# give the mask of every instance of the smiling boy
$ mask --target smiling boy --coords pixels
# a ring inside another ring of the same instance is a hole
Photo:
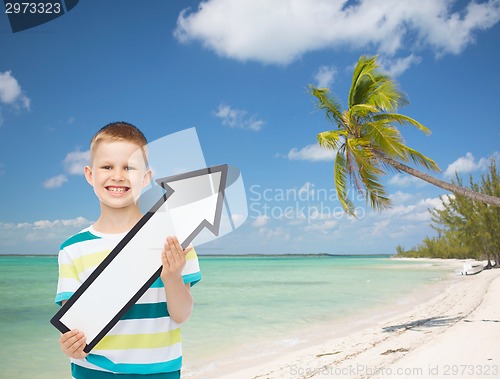
[[[182,361],[180,325],[190,317],[193,305],[190,287],[201,279],[197,256],[192,248],[182,249],[176,237],[167,237],[162,252],[162,269],[160,277],[96,346],[89,355],[83,351],[86,342],[84,333],[75,329],[61,335],[59,343],[63,352],[71,358],[72,375],[73,379],[105,379],[118,377],[122,379],[168,379],[179,378]],[[147,142],[142,132],[133,125],[123,122],[115,122],[107,125],[97,132],[90,142],[90,165],[84,168],[85,178],[93,188],[100,205],[100,216],[94,224],[68,239],[61,246],[59,257],[59,277],[56,301],[59,305],[63,305],[127,233],[142,217],[138,204],[138,198],[143,188],[149,184],[152,174],[147,161]]]

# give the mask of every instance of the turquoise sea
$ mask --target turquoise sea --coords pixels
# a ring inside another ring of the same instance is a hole
[[[369,318],[372,311],[374,318],[381,307],[396,306],[410,302],[424,289],[449,277],[449,268],[414,262],[394,260],[384,256],[243,256],[219,257],[201,256],[200,261],[203,278],[192,290],[195,301],[194,313],[183,329],[185,377],[198,376],[206,369],[216,370],[218,364],[236,350],[246,351],[250,355],[254,353],[256,357],[267,349],[275,351],[297,344],[310,332],[336,321],[348,325],[362,314]],[[60,352],[58,343],[59,333],[48,321],[59,308],[53,302],[57,280],[57,256],[0,256],[0,357],[2,364],[0,379],[58,379],[70,378],[68,359]]]

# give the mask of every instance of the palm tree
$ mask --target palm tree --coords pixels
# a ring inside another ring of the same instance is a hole
[[[402,125],[411,125],[429,136],[430,130],[412,118],[395,112],[401,106],[405,105],[409,102],[391,77],[379,70],[375,57],[361,56],[355,68],[348,99],[348,109],[343,111],[337,99],[329,94],[329,90],[310,85],[310,93],[317,98],[317,107],[326,113],[327,119],[337,126],[337,129],[321,132],[317,137],[320,146],[337,151],[334,166],[334,181],[338,197],[345,211],[354,216],[354,207],[348,195],[347,176],[357,190],[361,192],[373,208],[380,211],[392,205],[380,178],[389,168],[399,172],[403,171],[448,191],[479,201],[500,207],[500,198],[483,194],[436,178],[405,164],[410,162],[435,172],[440,172],[439,167],[432,159],[409,147],[405,144],[397,126]]]

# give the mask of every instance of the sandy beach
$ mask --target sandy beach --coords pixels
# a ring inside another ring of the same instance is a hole
[[[330,330],[324,330],[306,344],[284,349],[277,348],[276,354],[268,359],[262,357],[255,359],[252,365],[236,359],[218,368],[216,377],[220,379],[328,378],[385,378],[389,377],[440,378],[465,378],[500,377],[500,277],[500,269],[484,271],[474,276],[453,276],[452,272],[462,267],[462,262],[458,260],[437,261],[450,266],[450,278],[428,298],[417,300],[410,304],[410,309],[401,307],[401,313],[389,312],[367,322],[344,326],[344,335],[335,334]],[[202,377],[209,378],[210,374],[206,372]],[[430,264],[436,260],[427,260]]]

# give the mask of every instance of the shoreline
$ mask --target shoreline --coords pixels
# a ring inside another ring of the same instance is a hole
[[[431,270],[433,265],[449,267],[450,275],[444,280],[428,285],[421,294],[417,293],[407,303],[377,308],[374,315],[373,309],[361,315],[355,320],[344,320],[323,325],[319,328],[312,328],[305,334],[290,333],[289,338],[274,342],[274,347],[270,341],[260,346],[253,346],[254,351],[240,349],[207,365],[203,370],[188,371],[185,378],[254,379],[298,378],[381,378],[395,375],[393,370],[402,370],[413,366],[417,372],[412,376],[419,377],[438,377],[434,371],[431,376],[425,376],[428,371],[437,367],[425,362],[425,358],[417,358],[426,352],[426,347],[437,337],[446,336],[447,331],[468,322],[466,321],[482,302],[491,284],[496,280],[500,288],[500,270],[488,270],[473,276],[455,276],[454,271],[461,268],[463,260],[454,259],[450,260],[418,258],[393,258],[428,264]],[[500,347],[500,338],[491,352]],[[498,361],[487,361],[491,365],[500,363]],[[271,349],[274,353],[266,354]]]

